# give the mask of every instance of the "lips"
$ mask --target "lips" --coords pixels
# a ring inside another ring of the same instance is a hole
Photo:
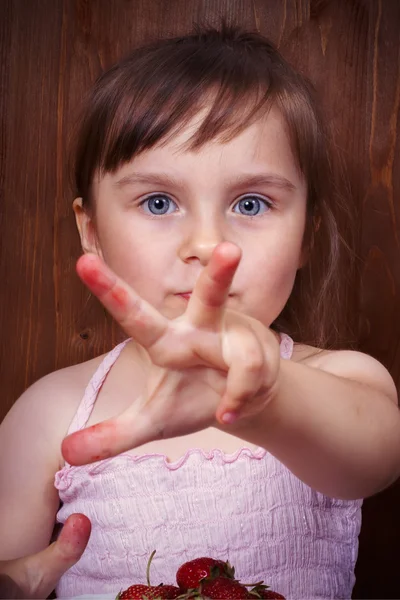
[[[178,293],[174,295],[184,298],[185,300],[189,300],[191,296],[192,292],[185,292],[181,293]],[[233,294],[229,294],[228,297],[232,297],[235,295]]]
[[[191,296],[191,292],[186,292],[177,294],[179,296],[187,300],[189,300]]]

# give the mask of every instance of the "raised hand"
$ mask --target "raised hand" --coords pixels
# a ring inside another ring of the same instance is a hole
[[[140,398],[132,398],[132,405],[119,416],[70,435],[64,440],[62,449],[65,459],[72,464],[83,464],[106,458],[153,440],[187,434],[218,424],[229,424],[242,417],[257,413],[267,404],[275,392],[279,368],[279,344],[274,334],[256,320],[226,308],[231,283],[241,257],[240,248],[230,243],[223,243],[216,247],[209,262],[200,274],[184,314],[178,318],[171,320],[162,315],[115,275],[97,256],[88,254],[81,257],[77,265],[77,271],[82,280],[99,299],[128,335],[145,349],[149,366],[147,389]]]
[[[62,575],[79,560],[85,549],[90,535],[91,525],[89,519],[81,514],[74,514],[68,518],[57,540],[44,550],[35,554],[12,560],[0,561],[0,598],[5,599],[16,598],[20,599],[33,598],[46,598],[55,587]]]

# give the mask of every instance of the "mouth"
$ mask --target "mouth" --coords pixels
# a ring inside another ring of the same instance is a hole
[[[188,301],[190,299],[192,292],[186,292],[177,294],[176,295]]]
[[[177,296],[182,298],[188,302],[192,294],[192,292],[182,292],[184,293],[180,293],[174,294]],[[229,294],[228,296],[229,298],[233,297],[234,294]]]

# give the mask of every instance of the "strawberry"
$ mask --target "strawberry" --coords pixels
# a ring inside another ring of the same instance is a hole
[[[134,584],[117,596],[116,600],[143,600],[174,599],[178,597],[181,593],[180,589],[174,586],[168,585],[151,586],[140,584]]]
[[[239,600],[251,598],[255,599],[254,596],[250,594],[245,586],[241,585],[238,581],[230,579],[225,576],[216,577],[204,580],[200,585],[201,595],[211,599],[226,600]]]
[[[197,588],[199,585],[201,580],[208,577],[220,576],[231,579],[234,579],[234,568],[227,562],[207,557],[201,557],[185,563],[178,569],[176,576],[177,583],[181,590],[186,592],[187,590]]]
[[[174,586],[161,584],[157,586],[151,586],[150,581],[150,567],[156,551],[154,550],[150,556],[147,565],[146,573],[147,585],[141,584],[134,584],[124,591],[122,591],[117,595],[116,600],[152,600],[175,599],[181,594],[181,590]]]

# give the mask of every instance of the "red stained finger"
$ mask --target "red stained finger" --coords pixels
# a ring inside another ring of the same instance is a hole
[[[225,242],[218,245],[215,249],[209,262],[200,274],[189,302],[186,314],[193,325],[207,327],[218,323],[230,291],[230,287],[241,258],[241,249],[233,243]]]
[[[117,307],[123,309],[128,306],[129,301],[129,297],[128,293],[125,289],[116,287],[110,292],[112,299]]]
[[[62,443],[62,454],[64,458],[69,464],[77,466],[94,462],[108,458],[118,453],[118,435],[117,426],[115,420],[111,420],[96,424],[83,430],[75,432],[64,439]]]
[[[85,254],[78,260],[76,268],[79,276],[92,293],[96,295],[104,306],[121,326],[129,337],[133,338],[144,347],[148,347],[155,343],[166,331],[168,322],[158,311],[144,300],[112,271],[99,257],[93,254]]]
[[[78,274],[82,280],[97,297],[100,297],[108,292],[115,284],[117,279],[111,270],[107,269],[97,256],[93,254],[85,254],[78,259],[76,269]]]
[[[155,438],[154,433],[154,423],[150,422],[139,410],[142,403],[141,399],[137,399],[137,401],[121,414],[113,418],[76,432],[68,436],[63,440],[61,449],[64,459],[70,464],[75,466],[92,463],[112,457],[143,444]]]
[[[85,515],[77,513],[70,516],[67,520],[57,540],[41,551],[18,559],[7,561],[8,565],[7,572],[16,583],[20,584],[25,595],[17,597],[30,598],[47,598],[65,572],[75,564],[81,557],[87,545],[91,530],[91,523]]]
[[[71,561],[75,562],[82,554],[88,542],[91,531],[91,522],[84,514],[77,513],[70,516],[67,520],[57,540],[58,551],[62,554],[67,562]]]

